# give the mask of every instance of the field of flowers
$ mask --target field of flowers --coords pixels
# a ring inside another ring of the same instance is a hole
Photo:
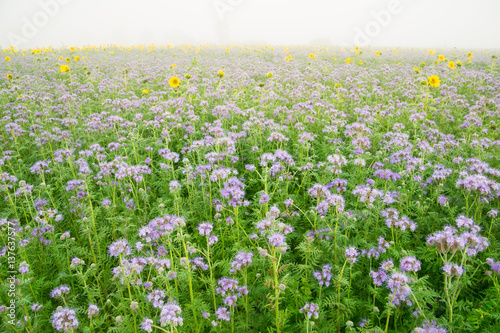
[[[497,56],[483,50],[432,50],[247,46],[149,46],[125,47],[111,45],[95,47],[0,51],[0,193],[0,332],[500,332],[500,130],[500,74]]]

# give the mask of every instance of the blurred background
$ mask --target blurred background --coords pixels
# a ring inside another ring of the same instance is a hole
[[[162,0],[0,0],[0,47],[5,48],[11,45],[21,49],[47,46],[117,44],[135,45],[142,44],[193,44],[208,43],[231,44],[256,44],[260,43],[286,45],[304,44],[350,46],[387,46],[443,48],[500,48],[500,0],[466,0],[310,0],[306,1],[288,0],[186,0],[182,1]]]

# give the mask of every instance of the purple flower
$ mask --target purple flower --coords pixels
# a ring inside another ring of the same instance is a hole
[[[458,265],[454,263],[446,263],[445,266],[442,267],[443,271],[449,276],[452,277],[456,276],[458,277],[462,276],[463,272],[463,268]]]
[[[268,195],[266,193],[262,193],[264,194],[261,194],[259,203],[262,205],[266,204],[269,200],[270,199]]]
[[[359,251],[354,247],[350,247],[345,250],[345,255],[347,262],[351,263],[355,263],[357,260],[357,256],[359,255]]]
[[[284,245],[285,243],[285,236],[281,234],[277,233],[273,233],[272,235],[268,236],[268,240],[271,245],[275,247],[280,247]]]
[[[438,203],[441,205],[446,206],[448,204],[449,200],[450,199],[446,197],[442,195],[438,197]]]
[[[153,320],[149,319],[150,318],[145,317],[143,321],[140,325],[141,325],[141,329],[147,332],[151,333],[152,331]]]
[[[201,223],[198,227],[199,234],[203,236],[207,236],[208,237],[213,229],[213,225],[211,223],[203,222],[205,223]]]
[[[319,307],[317,304],[313,303],[306,303],[303,308],[300,309],[300,312],[305,314],[306,315],[308,319],[314,316],[317,319],[319,315],[318,309],[319,311]]]
[[[60,297],[70,292],[70,287],[66,285],[62,285],[58,287],[54,289],[53,289],[50,295],[53,298]]]
[[[242,270],[242,267],[249,266],[252,262],[253,254],[254,256],[253,252],[247,252],[241,251],[236,254],[235,259],[231,264],[232,268],[232,271]]]
[[[76,314],[74,310],[67,308],[63,308],[59,307],[52,315],[52,325],[57,331],[61,331],[68,332],[78,327],[79,323],[76,317]]]
[[[421,264],[419,260],[418,260],[413,256],[408,256],[403,258],[402,258],[400,262],[400,269],[404,272],[411,272],[409,271],[417,272],[421,269]]]
[[[321,286],[325,285],[327,288],[330,284],[330,281],[332,277],[331,270],[331,266],[327,264],[322,267],[322,271],[314,271],[313,275],[318,281],[319,285]]]
[[[88,312],[88,318],[90,318],[97,315],[99,311],[99,309],[96,305],[90,304],[89,303]]]
[[[159,320],[162,327],[169,325],[176,326],[182,326],[183,324],[183,318],[179,315],[181,315],[181,309],[179,305],[175,302],[171,301],[161,307],[160,319]]]
[[[490,266],[493,271],[494,271],[498,274],[500,274],[500,262],[495,262],[493,258],[487,258],[486,261]]]
[[[111,257],[117,257],[121,255],[123,252],[126,256],[131,254],[131,249],[128,244],[127,240],[123,239],[116,241],[111,244],[108,249],[108,251]]]
[[[29,264],[24,261],[20,263],[19,268],[19,272],[24,275],[25,273],[26,275],[29,271]]]
[[[229,322],[230,320],[230,314],[228,309],[224,307],[220,307],[216,310],[215,314],[217,317],[217,319],[224,320]]]

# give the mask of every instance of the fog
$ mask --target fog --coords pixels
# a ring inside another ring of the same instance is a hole
[[[182,1],[162,0],[0,0],[0,46],[4,48],[13,45],[20,49],[47,46],[64,46],[99,45],[108,43],[126,45],[151,44],[193,44],[208,43],[231,44],[254,44],[258,43],[286,45],[309,44],[352,46],[389,46],[442,48],[500,49],[500,0],[467,1],[463,0],[364,0],[341,1],[335,0],[186,0]]]

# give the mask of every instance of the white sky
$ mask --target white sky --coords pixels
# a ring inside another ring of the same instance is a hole
[[[490,48],[500,49],[500,0],[494,0],[270,0],[0,0],[0,47],[14,45],[20,48],[72,45],[76,46],[112,43],[132,45],[153,43],[158,44],[240,43],[293,44],[328,44],[337,45],[427,47]]]

